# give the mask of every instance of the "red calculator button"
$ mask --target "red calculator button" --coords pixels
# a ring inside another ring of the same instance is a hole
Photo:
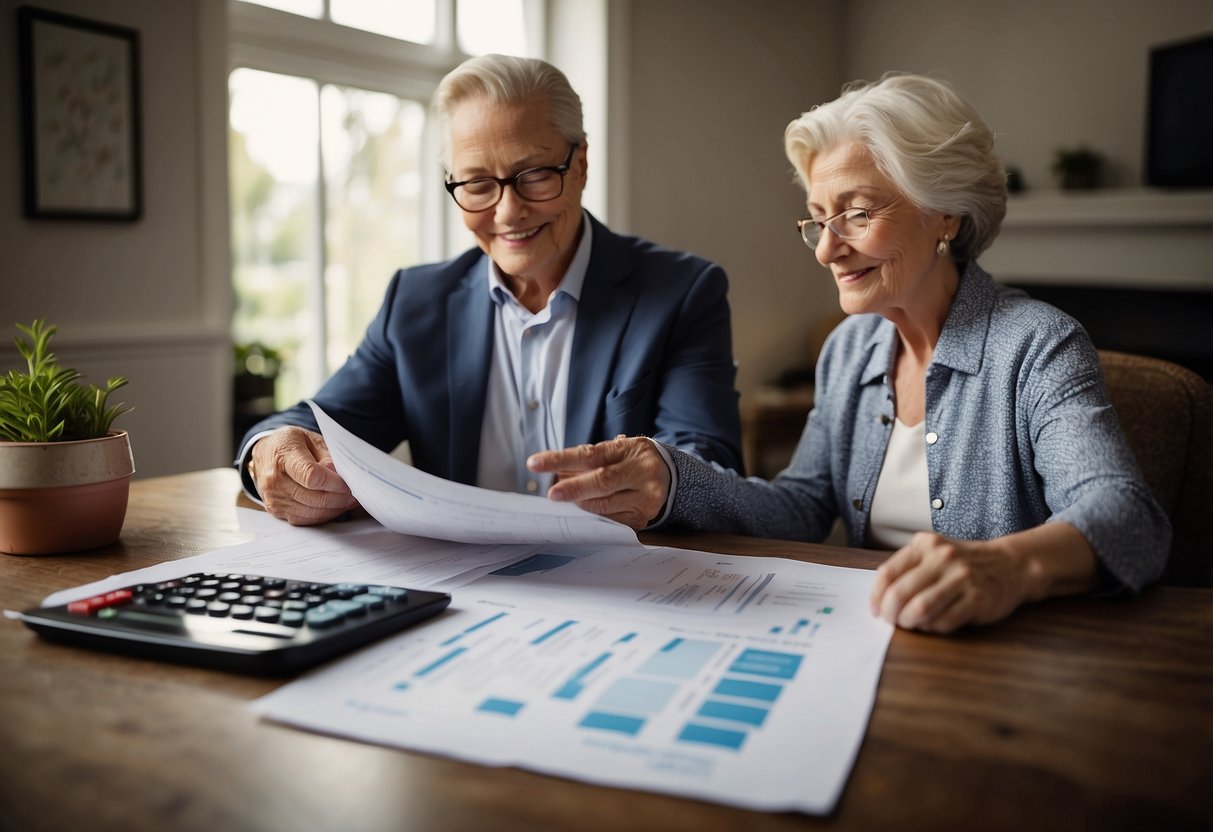
[[[113,591],[70,603],[67,607],[69,613],[87,615],[100,609],[127,603],[132,599],[133,595],[131,591],[127,589]]]

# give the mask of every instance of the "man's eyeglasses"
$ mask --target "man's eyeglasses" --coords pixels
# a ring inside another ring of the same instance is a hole
[[[864,239],[868,234],[872,215],[885,209],[865,209],[852,207],[844,210],[828,218],[820,220],[809,217],[797,220],[797,227],[803,241],[809,248],[816,249],[826,228],[840,239],[850,242],[856,242]]]
[[[529,168],[507,178],[481,177],[463,181],[447,181],[444,186],[461,209],[470,212],[481,212],[493,208],[501,199],[506,185],[512,186],[519,198],[532,202],[552,201],[562,195],[565,176],[569,170],[579,143],[572,143],[566,161],[559,165]]]

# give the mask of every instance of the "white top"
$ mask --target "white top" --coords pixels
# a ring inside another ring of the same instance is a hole
[[[915,532],[932,530],[924,421],[914,426],[907,426],[899,419],[895,419],[872,503],[866,544],[871,548],[898,549],[907,544]]]

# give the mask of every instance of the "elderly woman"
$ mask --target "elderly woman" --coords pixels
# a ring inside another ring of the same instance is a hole
[[[532,456],[531,468],[564,472],[548,495],[643,528],[671,500],[668,523],[694,529],[820,541],[840,515],[851,546],[897,549],[878,570],[871,597],[873,612],[902,627],[941,632],[1004,618],[1022,603],[1053,595],[1089,591],[1137,591],[1160,575],[1169,546],[1170,524],[1144,483],[1106,395],[1095,350],[1078,322],[1045,304],[997,284],[974,261],[994,240],[1006,209],[1005,172],[993,149],[994,134],[973,109],[944,83],[920,76],[895,75],[857,87],[795,119],[786,130],[786,151],[807,193],[808,217],[797,223],[804,241],[833,276],[847,318],[828,339],[816,370],[816,403],[790,465],[772,481],[743,478],[641,437]]]

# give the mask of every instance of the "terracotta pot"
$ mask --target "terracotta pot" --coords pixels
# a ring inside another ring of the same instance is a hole
[[[115,431],[106,437],[88,440],[41,443],[0,442],[0,552],[11,554],[48,554],[72,552],[106,545],[118,540],[126,512],[130,478],[135,471],[127,431]]]

